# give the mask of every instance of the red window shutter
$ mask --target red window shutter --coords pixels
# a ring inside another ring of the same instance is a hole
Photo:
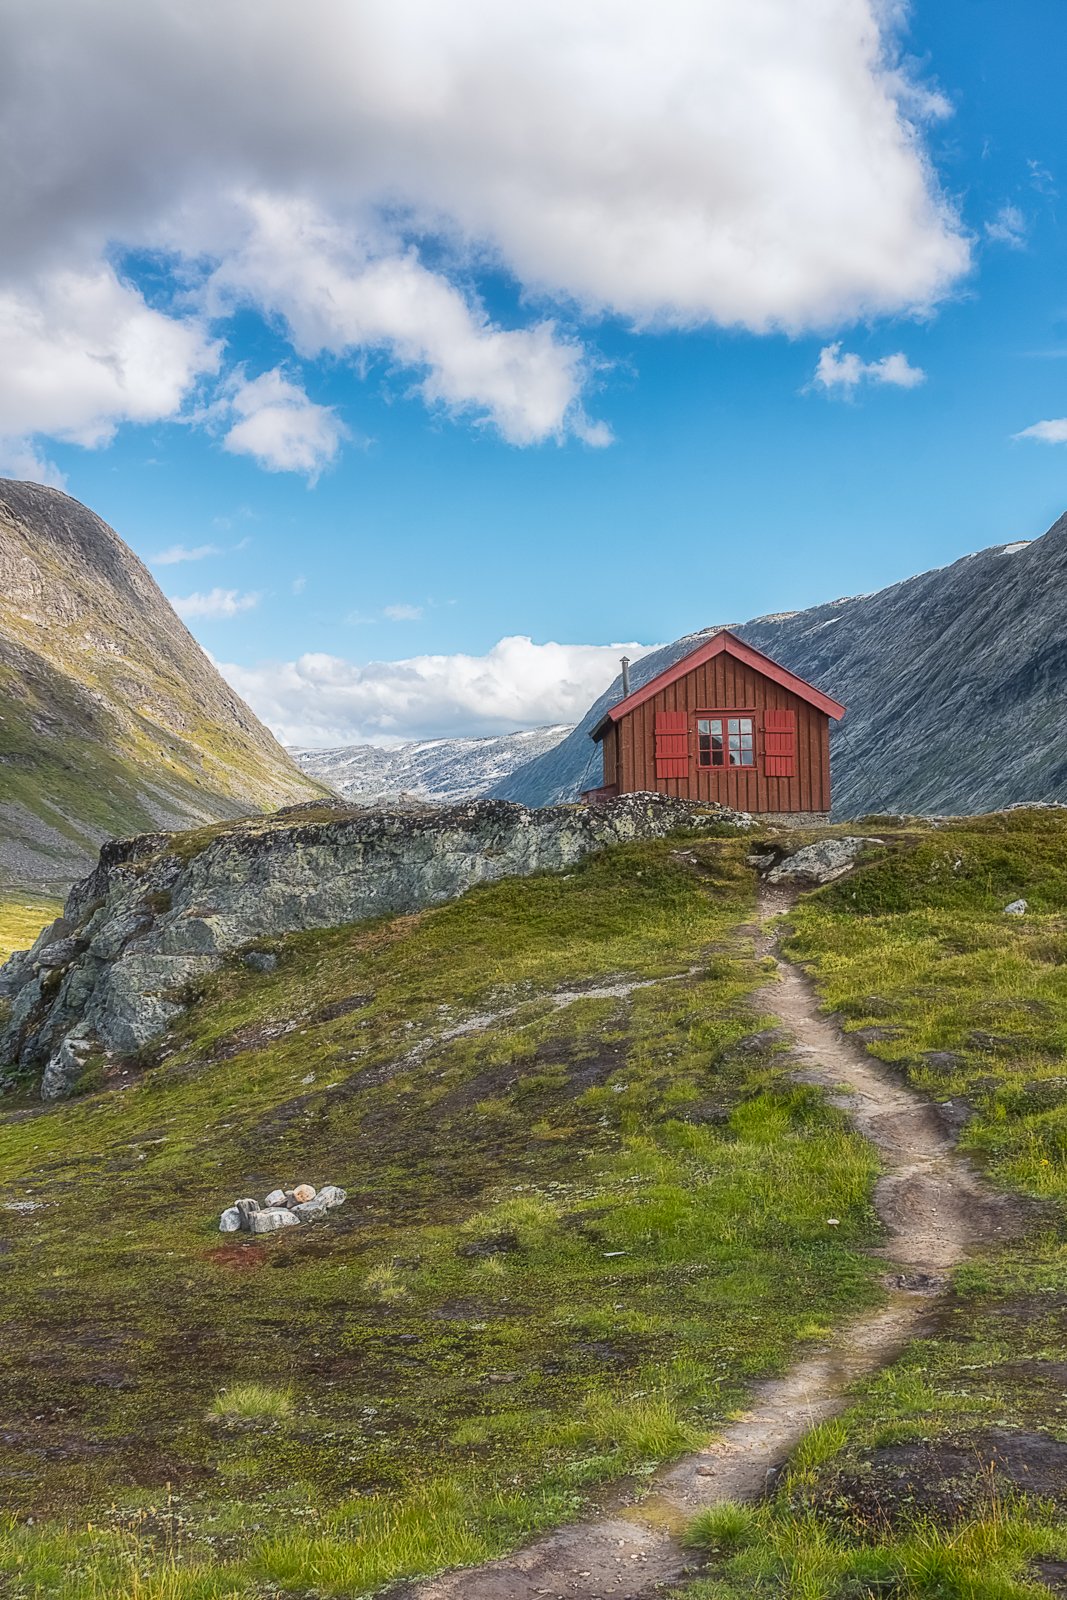
[[[658,712],[655,717],[654,731],[656,775],[657,779],[687,778],[689,773],[688,740],[688,717],[686,712]]]
[[[782,777],[794,777],[796,772],[796,713],[792,710],[769,709],[764,712],[765,772],[767,776]]]

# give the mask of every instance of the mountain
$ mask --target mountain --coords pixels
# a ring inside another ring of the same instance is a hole
[[[554,749],[572,730],[570,725],[555,725],[493,737],[411,741],[389,750],[361,744],[330,749],[289,749],[301,769],[350,800],[365,805],[385,803],[401,796],[439,804],[450,804],[481,796],[520,766]]]
[[[868,595],[841,599],[803,611],[770,615],[731,626],[742,638],[844,702],[849,710],[841,723],[831,727],[835,812],[842,817],[872,811],[973,813],[1027,800],[1067,800],[1067,514],[1038,539],[996,546]],[[618,677],[566,739],[495,786],[493,795],[537,806],[573,799],[582,788],[601,781],[600,751],[587,736],[608,707],[622,696]],[[636,689],[716,630],[710,627],[640,658],[631,669],[631,686]]]
[[[64,493],[35,484],[0,480],[0,882],[61,889],[90,868],[104,838],[160,828],[178,828],[306,800],[322,794],[223,680],[174,612],[145,567],[103,520]]]

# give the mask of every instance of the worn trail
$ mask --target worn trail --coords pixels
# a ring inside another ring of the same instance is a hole
[[[687,1456],[660,1474],[650,1495],[634,1506],[559,1530],[486,1567],[458,1571],[410,1587],[407,1600],[646,1600],[686,1576],[689,1561],[678,1535],[695,1512],[723,1500],[753,1498],[811,1428],[843,1408],[854,1381],[887,1363],[922,1327],[947,1282],[946,1274],[973,1246],[994,1240],[1011,1226],[1007,1208],[957,1155],[934,1106],[907,1088],[820,1014],[812,985],[800,970],[782,958],[765,925],[792,902],[787,892],[765,888],[761,892],[757,949],[775,959],[777,981],[754,997],[759,1010],[776,1016],[793,1037],[797,1078],[823,1087],[880,1152],[884,1169],[873,1198],[889,1237],[880,1253],[885,1257],[890,1298],[881,1308],[844,1324],[826,1346],[753,1390],[748,1408],[705,1448]]]

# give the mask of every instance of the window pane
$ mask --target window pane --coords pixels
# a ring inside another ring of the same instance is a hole
[[[729,732],[732,734],[738,733],[740,729],[740,721],[736,718],[731,718],[729,721]]]
[[[698,732],[701,736],[708,735],[711,730],[711,722],[707,719],[698,719]]]

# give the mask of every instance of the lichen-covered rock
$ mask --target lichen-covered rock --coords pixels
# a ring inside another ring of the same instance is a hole
[[[844,836],[820,840],[808,845],[781,861],[767,873],[767,881],[776,884],[789,883],[815,885],[827,884],[848,872],[866,847],[883,843],[878,839],[860,836]]]
[[[345,1189],[332,1185],[326,1185],[309,1201],[296,1204],[292,1209],[300,1222],[308,1222],[343,1204],[347,1197]]]
[[[48,1060],[42,1078],[40,1093],[42,1100],[49,1101],[64,1098],[71,1093],[78,1078],[84,1069],[87,1059],[93,1048],[92,1040],[81,1031],[76,1030],[65,1037],[56,1051]]]
[[[14,956],[0,972],[0,992],[12,998],[11,1013],[0,1038],[0,1070],[16,1061],[23,1070],[41,1070],[73,1032],[118,1055],[132,1054],[163,1033],[188,1002],[189,992],[230,953],[263,938],[425,909],[499,877],[565,870],[590,853],[616,843],[665,835],[676,828],[726,820],[747,825],[747,818],[711,804],[698,805],[657,794],[632,794],[595,809],[578,806],[535,811],[504,801],[479,801],[440,810],[374,811],[337,804],[302,807],[186,835],[147,835],[105,844],[96,870],[71,891],[61,920],[42,933],[32,951]],[[39,957],[56,942],[59,929],[64,965],[46,970]]]
[[[299,1225],[300,1219],[290,1210],[286,1208],[276,1207],[267,1209],[261,1209],[250,1216],[249,1221],[250,1232],[257,1235],[263,1234]]]

